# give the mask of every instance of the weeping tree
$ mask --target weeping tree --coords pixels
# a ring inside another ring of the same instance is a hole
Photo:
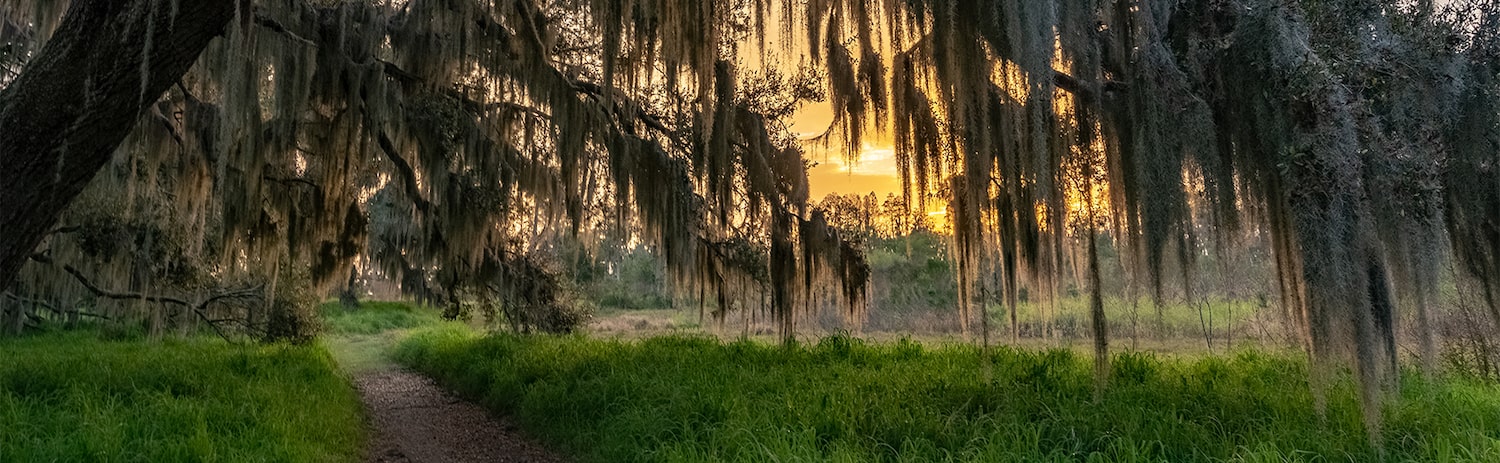
[[[56,232],[60,214],[106,164],[118,175],[93,180],[106,195],[131,186],[153,191],[156,206],[185,216],[184,244],[205,275],[263,275],[273,289],[286,265],[304,269],[313,288],[343,282],[357,258],[400,279],[410,292],[451,305],[470,298],[526,305],[548,304],[552,289],[526,258],[534,237],[517,229],[524,224],[579,233],[610,225],[634,233],[661,254],[675,278],[727,306],[729,296],[750,286],[776,288],[771,310],[790,340],[803,296],[826,281],[843,288],[852,311],[858,309],[866,272],[861,254],[807,206],[806,162],[780,120],[816,93],[782,79],[740,73],[738,44],[757,27],[742,5],[439,0],[423,1],[104,2],[80,1],[6,4],[7,58],[19,61],[20,74],[5,87],[3,161],[24,180],[6,184],[5,216],[18,226],[4,253],[4,282],[12,282],[21,265],[81,267],[63,260],[77,244]],[[107,294],[149,288],[163,281],[112,267],[76,279]],[[84,292],[61,284],[35,291],[46,272],[29,272],[17,287],[23,297]],[[766,259],[738,257],[735,243],[765,243]],[[83,257],[106,260],[137,251],[123,246]],[[132,38],[121,43],[98,30]],[[139,219],[126,207],[121,220]]]
[[[1352,367],[1360,381],[1371,438],[1378,438],[1380,404],[1399,373],[1394,330],[1399,300],[1418,316],[1422,359],[1430,366],[1437,353],[1428,321],[1438,264],[1450,255],[1480,284],[1494,313],[1497,185],[1492,175],[1500,149],[1495,113],[1496,29],[1500,8],[1495,2],[1325,1],[949,1],[868,2],[817,0],[805,2],[806,45],[827,64],[838,132],[856,140],[870,123],[894,128],[895,147],[909,199],[948,184],[963,286],[984,288],[978,273],[997,274],[1003,299],[1013,306],[1019,287],[1055,285],[1064,255],[1079,241],[1087,263],[1099,374],[1107,374],[1108,343],[1099,294],[1096,234],[1101,227],[1111,227],[1161,302],[1164,261],[1177,258],[1189,296],[1197,242],[1207,239],[1232,243],[1239,229],[1260,229],[1272,235],[1283,303],[1311,356],[1316,389],[1342,364]],[[1196,236],[1202,222],[1216,236]]]
[[[59,215],[99,171],[135,125],[141,113],[191,67],[205,47],[222,32],[236,12],[232,0],[187,3],[143,1],[6,2],[0,9],[5,18],[0,33],[7,75],[0,78],[6,85],[0,93],[0,165],[11,178],[0,187],[4,200],[0,216],[9,226],[10,236],[0,247],[0,281],[9,284],[56,222]]]

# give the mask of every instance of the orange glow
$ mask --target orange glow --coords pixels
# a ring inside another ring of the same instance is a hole
[[[862,195],[873,193],[879,198],[902,194],[897,162],[893,154],[893,141],[890,134],[871,130],[866,134],[875,136],[865,140],[853,159],[846,159],[841,146],[826,146],[818,142],[802,143],[810,160],[818,163],[808,170],[811,200],[817,201],[829,194]],[[1062,218],[1065,224],[1085,220],[1090,214],[1086,192],[1092,196],[1094,216],[1103,219],[1111,218],[1110,189],[1107,181],[1097,178],[1087,184],[1069,188],[1064,192]],[[1031,76],[1014,62],[997,58],[990,80],[1005,91],[1013,102],[1027,102],[1031,96]],[[833,109],[826,103],[806,105],[792,115],[789,128],[794,134],[805,139],[815,137],[826,132],[834,121]],[[1074,117],[1075,97],[1066,91],[1055,88],[1053,109],[1058,120],[1066,124],[1076,123]],[[945,208],[946,201],[928,201],[927,216],[933,225],[941,230],[948,230],[949,216]],[[1071,147],[1073,158],[1102,156],[1106,149],[1100,128],[1096,121],[1094,143],[1087,148]],[[1073,65],[1072,57],[1064,54],[1059,40],[1055,43],[1051,66],[1057,72],[1069,72]],[[1045,204],[1035,205],[1039,224],[1044,231],[1062,224],[1049,223],[1051,211]],[[940,114],[945,108],[933,108]]]
[[[838,146],[824,146],[820,143],[810,142],[803,143],[803,147],[817,165],[808,170],[810,194],[815,201],[831,193],[864,195],[874,192],[879,199],[891,194],[901,195],[901,186],[891,140],[887,136],[866,142],[856,159],[845,159]],[[792,116],[790,130],[799,137],[808,138],[825,132],[833,121],[832,109],[825,103],[806,105]]]

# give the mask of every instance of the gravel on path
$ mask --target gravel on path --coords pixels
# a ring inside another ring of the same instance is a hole
[[[477,405],[454,397],[426,377],[401,369],[382,369],[359,374],[354,380],[374,429],[366,461],[385,463],[539,462],[546,463],[561,463],[567,460],[520,433],[516,426],[503,417],[496,417]]]

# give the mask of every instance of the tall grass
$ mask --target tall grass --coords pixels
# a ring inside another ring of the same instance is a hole
[[[336,302],[323,303],[318,309],[323,319],[326,333],[338,335],[371,335],[393,330],[405,329],[435,324],[442,320],[438,311],[402,302],[365,301],[355,308],[347,308]]]
[[[96,333],[74,332],[0,341],[0,462],[92,461],[127,462],[336,462],[357,460],[364,437],[361,409],[355,390],[336,373],[329,354],[318,346],[235,346],[217,340],[139,341],[102,341]]]
[[[1270,338],[1279,341],[1286,336],[1280,323],[1279,313],[1270,313],[1278,309],[1262,307],[1259,299],[1231,300],[1220,298],[1207,299],[1194,304],[1173,300],[1163,302],[1161,318],[1157,319],[1157,308],[1150,298],[1141,298],[1133,306],[1127,298],[1105,297],[1105,307],[1112,337],[1117,341],[1127,340],[1132,336],[1155,338],[1177,338],[1204,342],[1205,336],[1211,336],[1218,348],[1230,338]],[[1071,338],[1087,338],[1090,334],[1089,298],[1085,296],[1060,297],[1056,302],[1027,302],[1018,305],[1017,316],[1022,334],[1029,337],[1044,337],[1049,327],[1059,336]],[[995,333],[1009,333],[1009,308],[993,303],[989,308]]]
[[[1375,461],[1383,456],[1394,461],[1500,461],[1500,389],[1458,379],[1426,384],[1415,376],[1405,377],[1400,400],[1391,404],[1383,448],[1370,448],[1348,383],[1337,386],[1325,418],[1316,417],[1299,356],[1243,351],[1233,356],[1186,359],[1133,354],[1116,357],[1109,388],[1096,400],[1090,360],[1065,350],[1038,352],[996,349],[986,363],[976,349],[964,346],[932,348],[909,342],[872,346],[847,337],[831,337],[806,348],[783,348],[749,342],[725,343],[705,338],[667,337],[635,342],[596,340],[579,337],[481,337],[459,329],[445,328],[417,332],[398,346],[395,358],[498,410],[515,415],[527,429],[590,461]]]

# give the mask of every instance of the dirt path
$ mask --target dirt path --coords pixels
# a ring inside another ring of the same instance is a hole
[[[492,415],[477,405],[454,397],[425,377],[397,368],[378,368],[358,373],[355,382],[374,427],[367,462],[453,463],[468,462],[561,462],[567,461],[531,439],[522,436],[513,424]]]

